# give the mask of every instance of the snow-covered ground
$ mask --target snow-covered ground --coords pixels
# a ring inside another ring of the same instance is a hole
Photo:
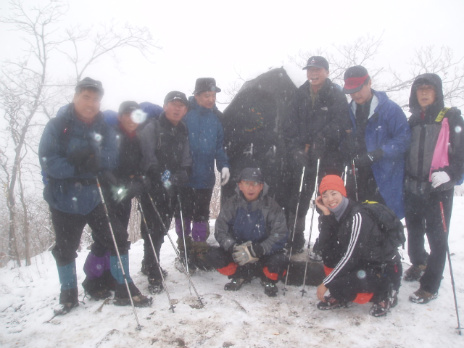
[[[48,252],[34,258],[32,266],[19,268],[0,268],[0,347],[87,347],[103,348],[130,347],[316,347],[409,347],[464,347],[464,336],[458,336],[456,329],[457,325],[449,269],[447,264],[438,299],[425,305],[412,304],[408,300],[408,295],[417,289],[418,283],[403,283],[399,296],[399,304],[385,318],[374,318],[368,315],[370,305],[354,305],[350,308],[324,312],[316,309],[315,287],[309,287],[305,297],[301,297],[300,288],[291,286],[284,297],[281,290],[284,284],[279,285],[279,295],[275,298],[267,297],[257,279],[237,292],[225,292],[223,287],[227,279],[216,272],[197,272],[191,278],[205,304],[204,308],[196,309],[197,300],[194,291],[190,292],[186,277],[174,268],[174,250],[167,239],[162,249],[162,265],[169,273],[166,281],[171,297],[176,304],[174,314],[170,310],[166,293],[155,295],[152,307],[135,309],[143,329],[137,330],[133,312],[130,307],[120,307],[83,298],[83,289],[79,287],[81,305],[66,316],[56,317],[46,324],[53,314],[53,308],[58,304],[59,284],[54,258]],[[450,247],[459,305],[464,309],[464,234],[461,229],[464,224],[464,197],[456,197],[451,226]],[[144,246],[140,241],[132,245],[130,253],[132,277],[142,291],[147,292],[146,278],[139,272]],[[82,267],[88,251],[81,251],[77,260],[79,284],[84,278]],[[408,266],[407,254],[404,250],[404,266]],[[461,321],[464,314],[461,309]]]

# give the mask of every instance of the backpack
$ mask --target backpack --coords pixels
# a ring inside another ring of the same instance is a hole
[[[369,201],[367,200],[361,204],[362,209],[367,212],[372,219],[376,222],[384,238],[384,243],[386,243],[386,246],[392,247],[396,249],[400,246],[404,248],[404,244],[406,240],[403,223],[398,219],[396,215],[391,209],[384,205],[374,201]]]

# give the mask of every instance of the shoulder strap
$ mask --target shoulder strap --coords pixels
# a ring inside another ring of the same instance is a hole
[[[446,108],[443,108],[437,116],[435,120],[435,122],[440,123],[442,121],[446,114],[450,109],[445,107]]]

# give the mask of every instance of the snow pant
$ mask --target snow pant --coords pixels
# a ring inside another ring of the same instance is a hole
[[[94,240],[111,252],[111,259],[115,259],[116,252],[108,221],[106,215],[103,204],[101,203],[87,215],[72,214],[59,211],[50,207],[52,222],[54,227],[56,240],[52,253],[56,261],[59,275],[62,293],[69,293],[70,291],[77,296],[77,280],[75,268],[75,260],[83,229],[87,223],[91,227]],[[120,254],[127,256],[130,245],[127,232],[115,215],[114,210],[110,209],[109,215],[116,243]],[[119,266],[113,267],[110,259],[110,266],[113,277],[117,280],[122,278],[122,272]],[[127,266],[126,274],[129,283],[131,281]],[[60,297],[60,302],[70,302],[64,300]]]
[[[86,278],[83,283],[83,286],[85,290],[91,293],[95,290],[110,289],[114,289],[114,279],[111,274],[110,263],[110,251],[105,246],[98,242],[98,238],[94,238],[94,242],[84,264],[84,271],[86,275]],[[123,228],[127,230],[130,217],[132,204],[131,199],[126,199],[117,204],[112,204],[111,209],[114,210],[116,218],[118,218]]]
[[[402,268],[399,256],[397,262],[387,263],[384,267],[378,266],[369,266],[364,269],[358,269],[336,277],[326,286],[330,290],[330,294],[340,302],[345,303],[354,301],[360,293],[373,293],[371,301],[375,303],[382,301],[388,297],[388,293],[390,289],[398,291],[401,283]]]
[[[209,224],[210,206],[213,189],[203,189],[185,188],[185,194],[182,202],[183,214],[185,219],[192,221],[191,232],[193,241],[198,242],[205,242],[209,235]],[[184,227],[185,225],[185,220],[184,221]],[[186,231],[188,231],[187,227]]]
[[[444,214],[447,230],[449,230],[453,201],[454,188],[449,190],[438,192],[433,192],[426,196],[420,196],[407,192],[405,194],[405,214],[408,236],[408,255],[413,265],[427,265],[426,269],[420,280],[420,287],[424,290],[431,293],[436,293],[440,286],[446,260],[446,255],[448,248],[448,232],[444,231],[441,213],[440,202],[443,203]],[[430,249],[430,256],[426,251],[424,246],[425,238],[426,234]]]
[[[144,250],[143,267],[150,278],[161,279],[160,266],[156,261],[157,258],[160,263],[160,253],[161,247],[164,242],[164,236],[168,231],[173,214],[173,210],[171,207],[171,199],[173,205],[177,196],[169,197],[162,194],[151,194],[156,210],[154,208],[148,195],[142,195],[141,199],[141,203],[143,214],[145,221],[142,218],[141,225],[141,234],[144,241]],[[153,244],[153,246],[150,241],[150,237]],[[147,226],[144,225],[146,220]]]
[[[264,255],[257,262],[245,264],[243,267],[234,262],[231,251],[230,253],[219,247],[211,247],[208,253],[207,258],[209,263],[213,268],[217,269],[219,273],[226,275],[230,278],[241,278],[250,280],[254,277],[259,277],[276,282],[285,276],[287,267],[289,262],[288,258],[283,250],[275,252],[270,255]]]

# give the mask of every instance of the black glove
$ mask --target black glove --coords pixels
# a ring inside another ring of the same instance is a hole
[[[118,181],[115,175],[110,171],[107,170],[100,173],[99,177],[103,184],[105,184],[109,186],[117,187],[118,185]]]
[[[383,157],[383,150],[381,149],[377,149],[377,150],[367,153],[363,155],[357,155],[354,159],[355,165],[358,167],[362,167],[371,165],[376,161],[377,161]]]
[[[132,199],[133,197],[140,196],[147,191],[147,189],[145,185],[141,182],[137,181],[130,181],[126,187],[126,198],[128,199]]]
[[[80,149],[74,151],[69,154],[68,153],[67,159],[69,162],[75,166],[79,166],[83,164],[90,156],[94,156],[95,154],[93,150],[90,146],[87,146],[87,147]]]
[[[321,133],[317,133],[315,139],[312,144],[312,146],[308,149],[310,159],[315,162],[318,159],[322,158],[324,154],[326,146],[325,143],[326,143],[326,139],[324,137]]]
[[[154,183],[160,182],[161,178],[158,167],[154,165],[151,165],[148,169],[146,173],[151,182]]]
[[[297,150],[293,152],[293,158],[296,163],[297,164],[302,167],[304,166],[308,166],[309,162],[309,157],[307,153],[305,151],[301,150]]]
[[[188,183],[189,179],[189,177],[186,170],[179,170],[172,175],[170,180],[172,185],[177,186],[184,186]]]
[[[97,173],[99,166],[98,159],[92,147],[89,146],[82,149],[74,151],[68,155],[67,159],[71,164],[75,166],[76,174],[80,174],[89,172],[93,173]]]

